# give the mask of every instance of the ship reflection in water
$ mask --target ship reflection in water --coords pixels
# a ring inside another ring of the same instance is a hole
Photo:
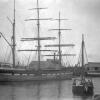
[[[92,100],[92,97],[83,97],[73,96],[72,91],[72,80],[67,80],[65,81],[58,81],[54,82],[56,81],[48,82],[50,81],[46,82],[21,82],[15,83],[17,82],[9,83],[0,83],[0,100]],[[99,87],[100,79],[99,81],[96,77],[94,80],[93,78],[94,86],[94,90],[95,88],[94,92],[98,94],[100,93],[100,85]]]

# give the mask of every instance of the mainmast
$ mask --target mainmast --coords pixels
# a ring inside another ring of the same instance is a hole
[[[15,0],[14,1],[14,13],[13,26],[13,33],[12,40],[13,38],[12,50],[13,62],[13,68],[15,68],[15,52],[16,48],[15,37]]]
[[[51,18],[40,18],[40,10],[45,9],[47,8],[40,8],[39,5],[39,1],[37,0],[37,7],[35,8],[29,9],[32,10],[37,10],[37,18],[35,19],[27,19],[26,21],[36,20],[37,22],[37,38],[22,38],[21,42],[22,41],[35,41],[35,39],[38,43],[37,50],[18,50],[21,51],[37,51],[38,53],[38,71],[40,68],[40,61],[41,51],[56,51],[54,50],[41,50],[41,47],[40,40],[48,40],[57,39],[54,37],[40,37],[40,20],[44,21],[45,20],[51,20]]]

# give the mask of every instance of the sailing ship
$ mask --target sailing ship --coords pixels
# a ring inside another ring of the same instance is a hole
[[[59,45],[54,45],[59,47],[59,53],[60,54],[56,55],[55,54],[54,52],[54,59],[49,60],[45,61],[45,65],[44,63],[43,65],[44,61],[43,63],[40,58],[41,54],[42,51],[44,52],[45,51],[56,51],[54,50],[43,50],[41,48],[41,46],[40,41],[43,40],[51,40],[56,38],[54,37],[40,37],[40,20],[51,20],[49,19],[43,19],[39,17],[40,13],[40,10],[44,9],[46,8],[41,8],[40,9],[39,4],[38,0],[37,1],[37,7],[32,9],[33,11],[33,9],[37,10],[37,19],[27,19],[26,21],[32,20],[36,20],[37,22],[37,31],[38,35],[37,38],[22,38],[21,41],[32,41],[36,40],[37,42],[37,49],[35,50],[17,50],[20,51],[33,51],[38,52],[38,61],[33,61],[33,68],[36,65],[37,68],[35,69],[26,68],[22,69],[20,68],[16,68],[15,59],[16,44],[15,37],[16,39],[15,34],[15,0],[14,1],[14,12],[13,29],[13,37],[12,35],[13,44],[8,44],[11,46],[13,58],[13,63],[12,68],[5,68],[1,67],[0,70],[0,81],[34,81],[51,80],[59,80],[68,79],[72,79],[72,75],[73,73],[69,71],[68,71],[66,67],[62,66],[61,61],[61,56],[62,56],[60,48],[62,46],[74,46],[73,44],[69,44],[65,45],[64,44],[60,44],[60,42],[59,40]],[[55,30],[59,30],[59,35],[61,34],[61,30],[69,30],[67,29],[61,29],[60,27],[60,23],[61,19],[60,18],[60,13],[59,15],[59,19],[56,20],[59,20],[59,29],[55,29]],[[41,66],[43,66],[47,67],[47,64],[51,67],[52,64],[53,69],[41,69]],[[59,56],[59,60],[55,59],[55,55],[56,56]],[[66,55],[68,56],[72,55],[70,54]],[[57,66],[59,67],[55,68],[53,67]],[[3,36],[2,32],[1,35]],[[63,18],[62,20],[64,20]],[[60,38],[58,39],[60,40]],[[47,56],[46,54],[45,56]],[[31,63],[30,64],[31,66]]]
[[[92,79],[89,79],[85,77],[85,70],[84,57],[84,53],[85,45],[84,41],[84,37],[82,34],[82,42],[81,53],[82,67],[81,75],[79,79],[77,79],[75,78],[72,85],[72,91],[74,95],[83,95],[81,96],[88,95],[93,95],[93,91],[94,89]]]

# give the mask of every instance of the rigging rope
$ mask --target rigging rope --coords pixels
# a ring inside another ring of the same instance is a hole
[[[10,60],[12,52],[10,49],[10,51],[6,62],[10,62],[11,58]]]
[[[78,61],[77,65],[80,66],[81,66],[81,59],[82,61],[81,56],[82,49],[81,47],[79,54]]]
[[[4,62],[6,62],[7,53],[9,45],[8,47],[7,45],[6,52],[4,58]]]
[[[31,51],[28,58],[27,66],[29,67],[30,58],[31,58],[32,51]],[[31,49],[32,49],[32,48],[31,47]]]
[[[85,43],[84,46],[86,57],[87,65],[88,63],[88,58],[86,50]]]
[[[81,67],[82,65],[82,56],[81,58],[82,54],[82,47],[80,50],[78,61],[77,65],[78,63]],[[84,52],[84,60],[85,58],[86,56],[86,60],[87,62],[85,62],[85,59],[84,61],[84,64],[88,63],[88,59],[86,51],[85,43],[84,46],[84,51],[83,49]]]

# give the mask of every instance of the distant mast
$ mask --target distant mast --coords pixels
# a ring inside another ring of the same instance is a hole
[[[13,38],[12,50],[13,62],[13,68],[15,68],[15,52],[16,48],[15,37],[15,0],[14,1],[14,13],[13,26],[13,33],[12,40]]]
[[[61,32],[60,28],[61,30],[60,25],[60,20],[61,22],[60,15],[60,11],[59,13],[59,20],[58,18],[59,24],[59,57],[60,67],[61,65],[61,47],[60,49],[61,41]]]

